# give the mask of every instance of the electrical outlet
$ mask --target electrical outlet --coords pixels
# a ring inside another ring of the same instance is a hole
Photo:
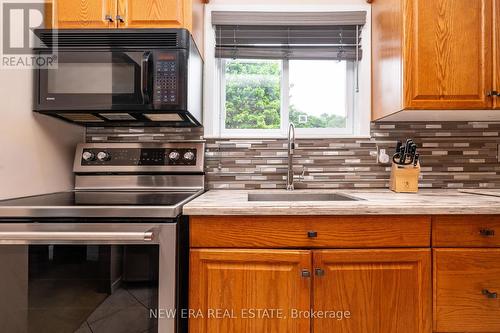
[[[387,149],[385,148],[380,148],[378,145],[377,147],[377,157],[376,155],[377,160],[377,164],[387,165],[390,164],[390,158],[391,158],[387,153]]]

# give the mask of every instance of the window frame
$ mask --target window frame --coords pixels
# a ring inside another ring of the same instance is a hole
[[[222,60],[215,58],[215,33],[211,21],[211,11],[295,11],[299,12],[332,11],[348,11],[363,10],[367,12],[367,21],[362,33],[362,48],[365,55],[358,65],[358,72],[348,76],[354,79],[359,75],[360,92],[356,93],[353,89],[347,89],[348,98],[352,98],[351,108],[347,112],[347,130],[326,128],[304,129],[296,128],[297,138],[370,138],[371,106],[371,8],[369,4],[343,5],[282,5],[261,5],[207,4],[205,8],[205,45],[204,116],[205,138],[246,138],[250,139],[275,138],[286,138],[289,124],[288,111],[288,98],[281,98],[281,125],[279,129],[226,129],[224,104],[225,98],[223,69],[221,65]],[[282,68],[282,83],[281,90],[282,96],[288,96],[289,82],[284,82],[288,77],[288,68]]]
[[[286,134],[290,123],[289,113],[290,101],[290,60],[286,59],[281,60],[281,64],[280,95],[281,99],[280,114],[280,128],[274,129],[232,129],[226,128],[226,112],[225,105],[226,96],[225,65],[229,59],[216,59],[217,70],[219,71],[220,83],[219,89],[220,95],[219,99],[220,103],[219,108],[221,115],[219,124],[222,137],[229,137],[240,136],[244,137],[255,136],[282,136]],[[346,103],[346,128],[302,128],[296,127],[296,134],[304,136],[344,135],[352,135],[354,131],[353,125],[354,109],[355,81],[355,64],[352,62],[347,62],[346,85],[349,89],[346,89],[346,101],[352,100]]]

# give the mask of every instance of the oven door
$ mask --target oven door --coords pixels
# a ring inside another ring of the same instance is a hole
[[[152,63],[150,52],[112,52],[108,51],[80,52],[61,51],[58,55],[58,67],[53,69],[38,69],[38,101],[37,110],[111,110],[115,109],[124,110],[142,107],[149,102],[149,93],[152,89],[150,84],[152,75],[150,69]]]
[[[176,301],[176,224],[106,224],[96,223],[80,224],[58,223],[1,223],[0,228],[0,294],[2,298],[0,305],[0,326],[3,332],[30,333],[49,332],[53,333],[116,332],[142,333],[175,332],[177,328],[173,314],[168,316],[162,310],[175,311]]]

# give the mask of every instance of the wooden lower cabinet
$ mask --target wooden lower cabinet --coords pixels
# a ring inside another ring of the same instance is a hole
[[[190,295],[189,306],[194,312],[189,321],[189,333],[256,333],[305,333],[309,332],[320,333],[430,333],[432,324],[431,265],[431,249],[371,250],[296,250],[192,249],[190,259]],[[281,313],[256,313],[255,318],[248,317],[248,310],[259,311],[259,309],[275,310]]]
[[[496,333],[500,332],[500,249],[434,249],[433,255],[434,275],[434,330],[440,332]]]
[[[305,317],[300,319],[294,318],[289,314],[293,311],[308,312],[311,306],[311,252],[306,250],[241,250],[193,249],[190,254],[190,270],[189,307],[193,312],[189,320],[189,333],[305,333],[310,331],[310,319]]]
[[[343,318],[313,319],[313,333],[329,333],[333,332],[344,333],[427,333],[432,332],[431,257],[430,249],[414,250],[324,250],[314,251],[313,268],[315,272],[313,286],[313,308],[317,311],[341,311]],[[346,310],[349,314],[349,318],[345,317]]]

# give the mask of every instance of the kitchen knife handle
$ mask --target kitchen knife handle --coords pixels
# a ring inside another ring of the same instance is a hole
[[[400,151],[402,145],[402,141],[397,141],[396,148],[396,153],[397,155]]]

